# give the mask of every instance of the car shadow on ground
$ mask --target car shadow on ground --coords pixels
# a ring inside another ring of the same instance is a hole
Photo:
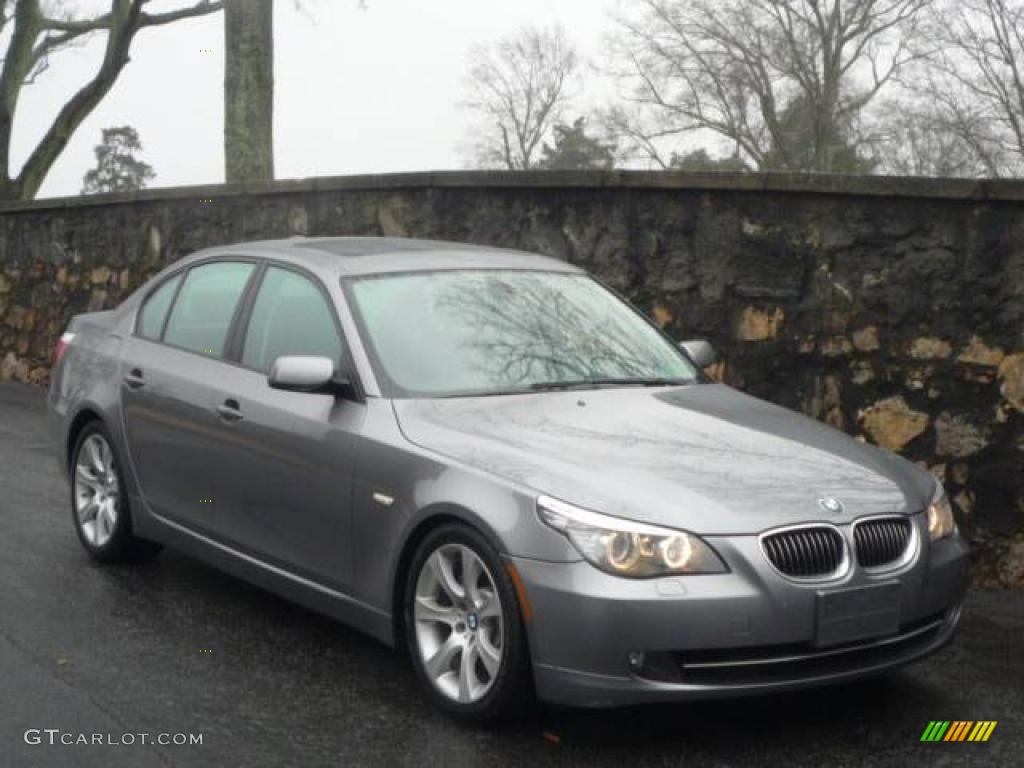
[[[799,744],[805,751],[827,753],[845,743],[879,740],[879,746],[917,741],[926,722],[919,713],[930,712],[940,718],[949,695],[942,686],[915,674],[916,667],[852,683],[787,693],[733,699],[594,710],[534,705],[510,724],[478,729],[461,725],[434,710],[418,690],[411,668],[403,656],[358,632],[172,551],[153,563],[133,568],[99,569],[119,596],[120,612],[140,623],[150,622],[171,632],[162,642],[175,642],[174,631],[182,631],[181,641],[198,634],[226,660],[207,680],[230,693],[233,705],[259,694],[261,686],[287,692],[287,700],[277,703],[275,718],[293,733],[312,726],[308,712],[340,724],[374,713],[384,723],[390,722],[394,746],[414,744],[424,733],[475,749],[482,740],[501,753],[503,744],[518,755],[523,748],[547,751],[553,757],[567,749],[578,760],[593,752],[594,764],[635,750],[669,755],[681,751],[740,757],[753,746],[780,756]],[[232,665],[240,664],[249,672],[245,689],[234,689]],[[344,738],[344,727],[337,732],[321,732],[317,738]],[[169,628],[166,611],[178,617]]]
[[[726,744],[739,738],[760,743],[805,741],[810,733],[835,735],[836,728],[845,731],[855,723],[854,731],[881,726],[891,727],[910,702],[936,703],[943,695],[935,686],[915,680],[900,672],[892,672],[864,680],[791,692],[715,700],[646,705],[614,709],[542,708],[544,722],[559,730],[551,732],[554,736],[588,740],[596,745],[626,745],[654,741],[665,742],[678,741],[688,746]]]

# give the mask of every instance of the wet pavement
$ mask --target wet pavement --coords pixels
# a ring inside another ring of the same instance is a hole
[[[960,633],[951,647],[905,670],[866,682],[806,692],[730,701],[598,711],[534,708],[513,725],[490,729],[462,727],[433,710],[419,695],[410,669],[399,655],[362,635],[171,551],[142,566],[100,567],[88,561],[72,530],[67,488],[59,475],[42,427],[42,392],[4,383],[0,387],[0,766],[423,766],[526,766],[873,765],[1021,765],[1024,748],[1024,593],[972,591]],[[930,720],[998,720],[988,743],[920,743],[919,738]],[[202,734],[202,745],[124,744],[59,744],[87,733],[126,741],[125,734],[144,734],[154,741],[158,734]],[[57,729],[52,747],[45,729]]]

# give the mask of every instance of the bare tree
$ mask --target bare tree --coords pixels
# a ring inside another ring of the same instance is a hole
[[[933,7],[934,35],[938,48],[923,63],[909,83],[920,101],[927,105],[931,124],[941,126],[949,139],[969,148],[974,160],[972,170],[992,177],[1024,174],[1024,3],[1019,0],[942,0]]]
[[[273,102],[274,88],[273,65],[273,0],[229,0],[225,7],[225,124],[224,129],[226,180],[232,182],[270,180],[274,179],[273,133]]]
[[[869,148],[882,172],[898,175],[940,177],[974,177],[991,175],[990,170],[975,148],[975,143],[964,137],[975,133],[979,127],[975,122],[980,116],[966,110],[960,105],[957,113],[950,113],[937,102],[905,95],[898,101],[889,102],[869,141]]]
[[[136,35],[140,30],[222,10],[222,2],[200,0],[177,9],[152,13],[147,10],[148,0],[111,0],[109,12],[89,17],[80,17],[67,9],[63,3],[44,4],[38,0],[4,0],[0,5],[0,38],[6,42],[0,74],[0,199],[30,199],[34,197],[50,169],[67,145],[74,132],[107,94],[129,60],[129,50]],[[97,72],[63,105],[53,122],[32,150],[17,175],[12,175],[10,164],[11,141],[16,110],[23,88],[47,67],[53,54],[89,35],[106,32],[106,44],[102,62]]]
[[[635,148],[661,164],[666,141],[694,133],[711,133],[728,142],[733,153],[760,168],[824,171],[834,170],[840,157],[850,164],[862,112],[909,62],[922,54],[908,44],[917,36],[920,13],[932,0],[632,0],[636,12],[616,18],[622,32],[615,47],[616,73],[627,85],[626,105],[608,114],[608,123],[621,140],[631,140]]]
[[[576,52],[560,25],[542,29],[529,26],[489,47],[476,46],[471,53],[467,82],[470,95],[462,105],[480,115],[483,125],[475,142],[478,159],[485,164],[523,170],[533,167],[543,141],[556,123],[560,122],[570,98],[570,84],[579,64]]]

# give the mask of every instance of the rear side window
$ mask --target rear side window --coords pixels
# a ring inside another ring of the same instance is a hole
[[[321,290],[309,279],[289,270],[270,267],[266,272],[253,306],[243,348],[242,365],[267,372],[278,357],[286,355],[308,355],[328,357],[340,367],[342,348],[333,310]]]
[[[138,334],[149,339],[158,340],[161,333],[166,315],[175,294],[176,289],[182,278],[180,274],[163,283],[159,288],[148,297],[139,315],[138,326]]]
[[[169,317],[163,340],[167,343],[189,350],[215,356],[222,356],[234,312],[254,268],[254,264],[235,262],[222,262],[195,267],[188,272]]]

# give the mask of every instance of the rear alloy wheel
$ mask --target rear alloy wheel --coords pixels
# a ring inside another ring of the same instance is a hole
[[[525,640],[514,590],[497,554],[478,533],[462,526],[447,525],[429,534],[417,551],[409,576],[405,612],[409,650],[418,675],[434,701],[448,711],[470,721],[492,720],[507,714],[530,683]]]
[[[74,476],[74,487],[75,508],[79,529],[84,539],[95,548],[101,548],[108,543],[114,531],[118,518],[120,484],[114,466],[112,450],[106,440],[99,433],[93,433],[82,442],[75,465]]]
[[[158,545],[132,536],[129,507],[118,463],[108,435],[98,421],[85,427],[76,442],[71,465],[71,490],[73,519],[80,541],[93,558],[103,561],[113,561],[152,555],[162,548]]]

